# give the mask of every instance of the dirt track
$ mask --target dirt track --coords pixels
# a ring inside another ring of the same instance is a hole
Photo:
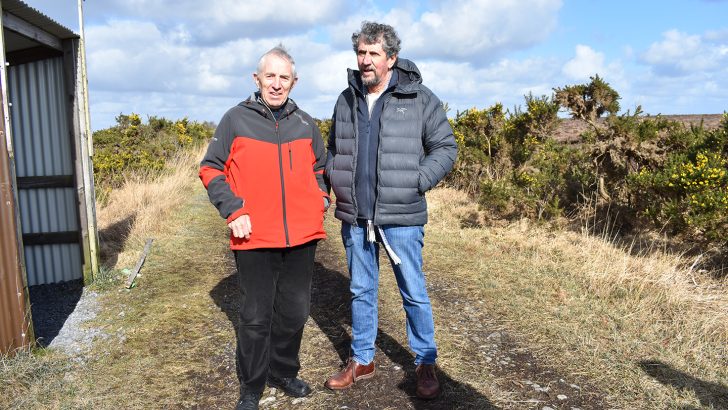
[[[338,221],[327,220],[328,240],[321,242],[317,251],[316,267],[312,288],[311,320],[307,323],[301,354],[302,368],[300,376],[312,384],[315,393],[305,399],[292,399],[275,390],[267,389],[261,401],[261,408],[332,409],[590,409],[607,408],[604,397],[586,382],[557,372],[539,364],[532,353],[512,337],[495,318],[489,316],[487,307],[446,275],[429,274],[428,285],[434,312],[441,360],[450,364],[440,366],[439,377],[443,385],[443,396],[430,402],[415,397],[413,356],[407,346],[401,300],[386,260],[381,261],[383,269],[380,281],[380,316],[376,358],[376,377],[359,383],[347,391],[333,392],[323,387],[323,382],[347,359],[350,340],[350,313],[347,271],[337,227]],[[215,299],[227,301],[222,307],[234,327],[235,321],[237,282],[230,276],[214,288]],[[234,383],[234,346],[231,341],[224,356],[213,360],[228,364],[219,367],[212,381],[205,375],[200,385],[227,384]],[[489,397],[489,392],[497,392],[497,397]]]

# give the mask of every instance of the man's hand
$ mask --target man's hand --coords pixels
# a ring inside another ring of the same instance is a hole
[[[242,238],[249,239],[252,232],[252,226],[249,215],[244,214],[234,220],[227,225],[232,231],[234,237],[238,238]]]

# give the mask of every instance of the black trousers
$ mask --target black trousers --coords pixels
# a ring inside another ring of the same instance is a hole
[[[234,251],[237,266],[240,294],[240,304],[236,362],[241,391],[263,392],[268,374],[279,378],[296,377],[300,368],[299,353],[303,330],[310,311],[311,285],[316,245],[317,240],[291,248],[277,248]]]

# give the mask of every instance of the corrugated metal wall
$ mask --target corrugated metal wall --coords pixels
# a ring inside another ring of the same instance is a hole
[[[15,149],[16,176],[20,182],[23,178],[31,180],[35,177],[48,177],[71,181],[74,171],[71,139],[69,129],[62,57],[58,57],[9,67],[8,73],[11,126]],[[47,238],[24,244],[28,286],[83,278],[82,251],[78,243],[79,238],[75,238],[75,243],[56,243],[59,237],[67,237],[79,232],[78,203],[74,188],[71,183],[61,187],[53,187],[40,184],[28,187],[19,186],[18,197],[22,232],[24,237]],[[66,239],[59,242],[70,242]]]
[[[22,265],[17,234],[18,229],[15,206],[14,185],[14,176],[12,162],[7,151],[3,103],[0,101],[0,354],[28,345],[32,337],[32,331],[24,283]],[[0,77],[4,74],[0,65]],[[2,64],[2,56],[0,56],[0,64]]]

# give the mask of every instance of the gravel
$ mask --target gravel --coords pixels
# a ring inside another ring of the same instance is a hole
[[[42,346],[59,349],[71,356],[79,356],[88,351],[92,346],[94,339],[105,336],[101,330],[82,325],[95,317],[99,308],[98,293],[83,287],[82,280],[54,284],[31,286],[29,290],[33,323],[37,341]]]

